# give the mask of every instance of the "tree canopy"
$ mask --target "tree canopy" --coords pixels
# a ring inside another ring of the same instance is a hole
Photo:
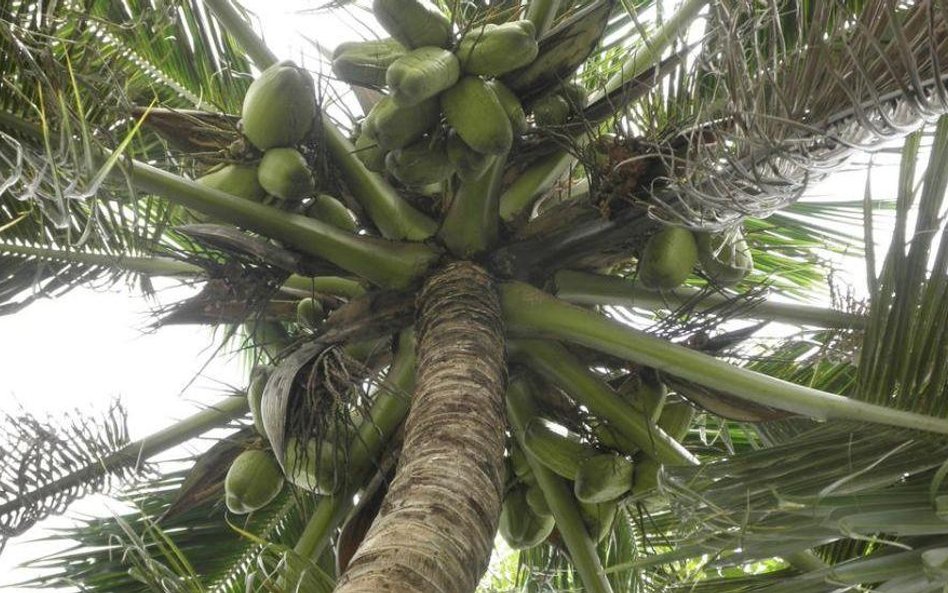
[[[200,286],[200,294],[154,313],[154,327],[195,323],[218,330],[223,348],[242,349],[253,369],[242,390],[156,435],[130,443],[120,407],[105,417],[47,422],[8,414],[0,430],[0,543],[91,492],[113,492],[139,509],[127,516],[84,520],[62,534],[77,546],[33,563],[49,572],[29,585],[99,591],[474,591],[522,591],[936,592],[948,585],[945,461],[948,450],[948,249],[945,164],[948,160],[948,6],[934,0],[821,2],[538,0],[519,2],[389,0],[312,6],[392,35],[326,48],[313,41],[294,63],[278,60],[241,6],[228,0],[10,2],[0,9],[0,314],[15,314],[35,301],[79,287],[127,281],[147,295],[156,276]],[[898,162],[894,193],[880,196],[871,182],[830,198],[811,193],[820,181],[840,170],[867,170],[886,157]],[[221,426],[232,430],[184,471],[150,471],[141,461]],[[862,269],[869,295],[852,299],[826,261],[844,253]],[[269,461],[259,475],[231,470],[252,457]]]

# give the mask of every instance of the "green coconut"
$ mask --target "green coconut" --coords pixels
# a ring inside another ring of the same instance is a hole
[[[283,489],[284,479],[279,466],[271,453],[263,450],[248,450],[240,454],[232,463],[225,478],[225,503],[230,511],[237,514],[246,514],[262,508],[271,502]]]
[[[536,514],[531,508],[526,499],[526,490],[521,487],[516,487],[508,491],[504,499],[500,518],[499,531],[507,543],[514,549],[519,550],[531,548],[546,540],[554,526],[554,520],[552,516],[544,517]]]
[[[242,109],[243,133],[257,149],[266,150],[276,147],[290,147],[299,144],[310,131],[317,112],[314,83],[310,74],[289,61],[283,61],[268,68],[251,84],[244,98]]]
[[[305,327],[312,328],[316,327],[322,320],[325,314],[322,304],[317,300],[307,296],[299,301],[297,307],[297,320],[299,324]]]
[[[315,182],[305,159],[298,151],[292,148],[272,148],[265,153],[258,168],[258,179],[261,186],[270,194],[284,200],[299,200],[311,195],[315,188]]]
[[[753,258],[749,247],[741,229],[738,227],[730,231],[720,233],[696,232],[696,240],[698,248],[698,258],[702,269],[712,281],[721,286],[726,287],[732,286],[738,283],[754,269]]]
[[[306,208],[306,215],[346,231],[355,233],[358,229],[358,225],[354,214],[339,200],[334,197],[327,194],[318,194],[310,205]]]
[[[693,233],[686,228],[671,226],[667,226],[649,238],[645,246],[638,265],[638,280],[647,288],[654,290],[671,290],[681,285],[690,275],[698,257],[698,249]]]
[[[583,461],[576,475],[574,485],[574,493],[577,499],[584,503],[603,503],[617,499],[627,493],[632,488],[634,468],[632,462],[620,455],[612,453],[595,455]]]

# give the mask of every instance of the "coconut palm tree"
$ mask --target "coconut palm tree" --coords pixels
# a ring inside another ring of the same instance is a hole
[[[27,417],[7,418],[1,452],[0,537],[15,536],[90,490],[118,489],[140,512],[86,523],[67,533],[79,546],[39,562],[51,572],[34,583],[102,591],[475,591],[487,568],[498,531],[520,554],[491,587],[561,590],[833,591],[852,586],[888,591],[936,591],[948,584],[948,523],[944,523],[948,377],[948,238],[944,232],[948,107],[942,64],[948,62],[948,12],[940,2],[749,2],[615,3],[608,0],[425,4],[406,0],[376,0],[371,12],[398,42],[338,47],[330,69],[279,62],[238,7],[225,0],[150,2],[80,0],[52,3],[10,1],[0,11],[0,156],[0,311],[13,314],[39,296],[54,296],[82,284],[133,278],[146,290],[158,275],[201,285],[200,295],[156,313],[155,324],[196,323],[222,328],[257,364],[246,390],[144,441],[129,442],[117,410],[93,430],[77,419],[58,427]],[[893,200],[800,200],[807,187],[858,152],[901,140],[898,190]],[[785,301],[826,301],[822,255],[859,247],[869,276],[869,304],[809,305]],[[144,476],[139,461],[217,427],[235,428],[184,471]],[[876,257],[874,216],[892,212],[892,246]],[[249,450],[280,471],[233,469]],[[758,333],[770,321],[798,327],[774,342]]]

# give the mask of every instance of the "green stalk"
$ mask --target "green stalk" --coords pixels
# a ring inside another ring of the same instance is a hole
[[[388,239],[421,241],[432,236],[437,229],[436,223],[410,205],[379,175],[366,169],[362,162],[354,155],[355,149],[342,132],[332,124],[328,116],[322,111],[318,117],[322,123],[324,140],[331,155],[349,189],[384,236]],[[205,0],[206,4],[214,13],[230,34],[234,36],[258,68],[263,70],[275,63],[277,59],[246,20],[235,11],[227,0]]]
[[[308,217],[283,211],[210,188],[146,164],[134,161],[127,171],[136,188],[163,196],[173,202],[279,240],[303,253],[322,258],[379,286],[390,288],[405,288],[426,271],[439,256],[433,249],[421,244],[392,241],[353,234]]]
[[[400,196],[397,191],[378,174],[368,170],[362,162],[354,155],[355,149],[351,142],[323,114],[322,118],[324,137],[328,148],[347,186],[385,238],[419,241],[432,237],[437,229],[437,223],[413,207]]]
[[[294,274],[285,281],[281,289],[289,292],[300,293],[304,296],[314,293],[318,293],[346,298],[355,298],[365,294],[365,288],[358,280],[333,276],[308,277]]]
[[[580,404],[605,420],[657,462],[669,465],[695,465],[699,463],[690,452],[637,409],[626,402],[598,377],[561,345],[549,340],[519,340],[510,344],[513,357],[522,359],[533,370],[547,380],[561,388]]]
[[[171,201],[229,223],[236,224],[269,237],[277,239],[305,254],[320,257],[377,285],[388,288],[405,288],[426,271],[440,255],[430,247],[415,243],[399,242],[352,234],[330,225],[305,216],[289,213],[208,187],[144,163],[129,159],[121,160],[116,152],[111,155],[100,154],[95,156],[107,167],[112,160],[119,167],[109,170],[113,176],[124,170],[137,189],[159,195]],[[6,113],[0,122],[31,134],[35,132],[26,121],[16,126],[17,117]]]
[[[542,491],[555,520],[557,528],[569,552],[571,561],[582,581],[586,591],[590,593],[612,593],[611,585],[606,577],[596,550],[596,545],[588,533],[568,482],[554,473],[526,452],[523,441],[523,432],[528,422],[537,415],[535,404],[531,396],[529,383],[522,378],[514,378],[508,387],[506,400],[508,418],[512,432],[523,450],[533,475]]]
[[[409,396],[414,386],[414,370],[415,362],[414,339],[411,330],[406,330],[400,337],[397,351],[391,367],[370,410],[369,417],[362,422],[357,433],[349,444],[350,450],[360,448],[366,451],[367,467],[350,467],[350,487],[344,492],[322,498],[300,537],[294,549],[303,558],[317,559],[328,543],[330,534],[346,517],[353,505],[353,497],[371,472],[376,469],[376,463],[384,446],[390,439],[407,414],[409,407]]]
[[[530,0],[527,4],[526,10],[523,18],[531,21],[535,26],[538,39],[550,28],[561,5],[562,0]]]
[[[591,103],[603,96],[620,88],[624,82],[637,78],[660,61],[662,55],[687,29],[692,23],[701,9],[707,4],[709,0],[687,0],[670,19],[663,24],[652,36],[645,40],[645,49],[633,52],[617,73],[612,76],[606,83],[603,90],[594,94],[590,99]]]
[[[622,278],[589,273],[564,270],[555,275],[555,293],[558,298],[574,304],[599,305],[613,305],[656,309],[680,306],[692,300],[699,291],[688,287],[679,288],[673,293],[661,293],[644,289],[638,284]],[[859,315],[812,306],[764,301],[749,309],[748,316],[786,323],[812,325],[829,328],[846,328],[865,329],[867,318]],[[710,308],[717,307],[729,301],[728,297],[717,292],[703,297],[701,303]]]
[[[517,177],[500,197],[499,211],[501,219],[508,223],[512,223],[521,216],[529,216],[528,208],[532,206],[537,198],[552,187],[555,182],[567,171],[572,162],[572,157],[567,151],[558,151],[533,164]]]
[[[223,27],[238,43],[247,53],[251,60],[261,71],[278,62],[276,55],[270,50],[245,19],[234,7],[230,0],[205,0],[205,4],[220,22]]]
[[[126,445],[117,451],[73,472],[66,476],[11,500],[0,506],[0,517],[23,507],[23,500],[38,501],[70,490],[120,468],[135,465],[175,446],[197,437],[209,430],[223,426],[231,420],[246,415],[249,411],[249,405],[245,397],[230,397],[177,423],[170,427]]]
[[[439,232],[439,237],[454,255],[462,259],[468,260],[494,246],[498,238],[499,226],[498,214],[500,189],[507,155],[500,155],[491,165],[488,170],[475,181],[462,182],[455,195]]]
[[[196,265],[166,257],[139,257],[75,251],[0,243],[0,254],[8,254],[66,263],[75,263],[116,268],[126,271],[149,275],[164,276],[199,275],[204,273],[203,269]]]
[[[679,377],[744,400],[811,417],[818,420],[843,419],[887,425],[944,434],[948,434],[948,420],[874,405],[792,383],[732,365],[707,355],[647,334],[591,311],[570,305],[529,285],[517,282],[509,282],[502,285],[500,291],[507,330],[513,335],[529,337],[542,336],[569,341]]]

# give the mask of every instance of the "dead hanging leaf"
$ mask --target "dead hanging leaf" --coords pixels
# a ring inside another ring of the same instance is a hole
[[[219,441],[198,457],[187,477],[179,488],[177,496],[170,506],[160,517],[159,521],[175,517],[221,497],[225,478],[232,462],[243,451],[253,446],[260,438],[252,426],[241,429],[236,433]]]
[[[197,241],[249,263],[259,264],[263,263],[286,272],[308,275],[337,275],[343,273],[339,268],[325,261],[307,257],[274,244],[266,239],[249,235],[233,226],[209,223],[179,225],[176,230]]]
[[[354,299],[336,310],[328,317],[320,337],[327,344],[355,341],[370,340],[393,334],[410,325],[414,318],[414,292],[401,292],[385,291],[370,293]]]
[[[747,401],[727,394],[721,391],[709,389],[695,383],[674,377],[666,374],[663,379],[667,386],[686,399],[705,410],[714,414],[730,420],[753,423],[780,420],[793,416],[792,413]]]
[[[195,110],[188,110],[142,107],[136,106],[131,109],[132,116],[136,118],[144,118],[144,126],[152,129],[177,148],[191,154],[215,154],[223,151],[240,138],[237,128],[238,116]]]
[[[357,506],[342,527],[336,546],[336,567],[338,576],[344,574],[353,556],[358,549],[379,512],[383,501],[388,491],[388,485],[394,476],[394,463],[388,472],[380,472],[367,486]]]
[[[261,415],[266,434],[278,463],[283,467],[286,440],[287,416],[297,377],[303,369],[307,367],[329,346],[322,339],[311,342],[305,343],[280,361],[267,380],[261,400]]]

